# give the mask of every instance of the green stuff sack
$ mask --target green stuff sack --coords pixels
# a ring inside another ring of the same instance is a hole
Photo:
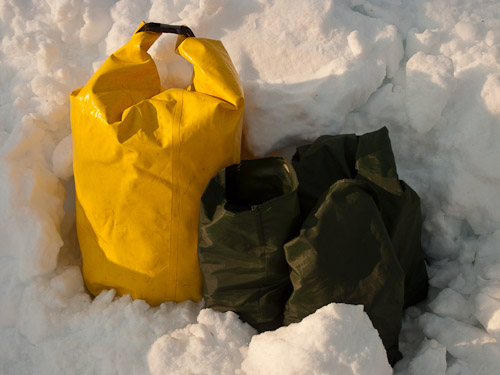
[[[312,144],[299,147],[292,160],[300,183],[298,191],[303,220],[309,214],[320,198],[331,185],[342,179],[354,179],[368,183],[376,194],[381,215],[394,248],[405,274],[405,307],[413,305],[426,298],[428,287],[428,278],[421,243],[421,216],[420,199],[416,192],[403,181],[398,179],[396,165],[387,128],[383,127],[377,131],[358,136],[352,134],[320,137]]]
[[[365,183],[354,180],[341,180],[333,185],[306,219],[302,226],[300,235],[285,245],[286,258],[292,269],[291,278],[295,290],[286,305],[284,323],[288,324],[298,322],[321,307],[333,302],[363,305],[374,326],[378,331],[390,358],[399,359],[399,354],[397,346],[402,317],[404,293],[404,275],[379,212],[374,191]]]
[[[420,245],[421,223],[420,202],[417,194],[403,182],[399,181],[387,129],[383,128],[375,132],[358,137],[354,135],[324,136],[312,144],[298,149],[294,161],[300,185],[298,191],[304,222],[299,236],[285,246],[287,260],[292,270],[291,277],[294,290],[286,305],[284,320],[285,324],[297,322],[324,305],[333,302],[357,304],[363,304],[375,327],[379,332],[391,363],[395,363],[401,356],[398,350],[398,336],[400,329],[403,308],[424,299],[427,293],[428,281],[423,254]]]
[[[268,158],[245,161],[222,170],[211,180],[202,197],[199,236],[199,257],[204,286],[203,294],[207,307],[220,311],[235,311],[243,321],[247,322],[260,331],[275,329],[283,324],[283,307],[291,292],[291,285],[289,277],[289,268],[284,255],[283,245],[297,234],[300,227],[300,211],[297,196],[297,179],[291,164],[280,158]]]

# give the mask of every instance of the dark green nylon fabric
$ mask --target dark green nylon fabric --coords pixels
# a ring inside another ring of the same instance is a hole
[[[356,135],[342,135],[338,136],[321,136],[314,143],[298,147],[292,161],[295,168],[300,183],[298,189],[303,220],[316,204],[320,196],[336,181],[347,178],[349,179],[354,178],[356,172],[354,168],[355,162],[355,156],[358,140]]]
[[[377,194],[381,214],[390,237],[395,251],[405,274],[405,299],[404,308],[413,305],[426,298],[428,287],[428,278],[421,243],[421,227],[422,223],[420,199],[416,192],[403,181],[398,180],[395,161],[387,128],[384,127],[378,131],[359,136],[359,144],[356,156],[356,168],[358,172],[357,179],[368,181]]]
[[[291,285],[289,277],[289,268],[284,255],[283,245],[298,233],[300,226],[300,211],[297,195],[297,179],[291,164],[282,158],[267,158],[255,160],[244,161],[240,164],[231,166],[221,171],[211,180],[202,197],[200,216],[199,247],[199,258],[204,284],[204,295],[206,306],[219,311],[235,311],[244,320],[260,331],[275,329],[283,324],[283,307],[291,292]]]
[[[303,223],[300,235],[285,245],[285,253],[292,270],[290,278],[295,289],[285,307],[284,324],[298,322],[321,307],[332,302],[363,305],[373,324],[379,333],[390,358],[399,359],[398,344],[398,337],[401,327],[404,293],[404,275],[387,232],[376,202],[376,194],[367,183],[345,178],[333,184]]]
[[[423,254],[420,246],[421,224],[420,201],[418,195],[407,185],[398,179],[394,158],[387,129],[383,129],[357,137],[353,135],[323,136],[312,144],[299,148],[293,159],[299,181],[298,193],[304,222],[299,236],[285,245],[286,258],[292,270],[291,277],[294,290],[286,305],[284,319],[285,325],[299,321],[323,305],[333,302],[341,303],[362,304],[379,333],[388,353],[389,362],[395,363],[401,356],[398,350],[398,336],[401,326],[403,308],[416,303],[427,296],[428,281]]]

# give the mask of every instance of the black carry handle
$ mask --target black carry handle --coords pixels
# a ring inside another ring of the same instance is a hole
[[[185,35],[188,37],[196,37],[192,31],[189,27],[182,25],[173,25],[157,23],[150,22],[143,25],[137,32],[149,31],[153,32],[162,33],[172,33],[176,34]]]

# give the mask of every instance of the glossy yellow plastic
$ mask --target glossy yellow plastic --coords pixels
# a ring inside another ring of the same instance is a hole
[[[240,161],[241,143],[241,124],[244,100],[241,84],[237,73],[221,41],[179,37],[176,52],[190,62],[194,68],[192,83],[187,89],[162,89],[156,66],[147,50],[161,34],[150,32],[140,32],[134,34],[128,43],[111,55],[85,86],[71,93],[71,122],[73,135],[74,171],[77,202],[77,232],[83,260],[83,276],[89,291],[95,295],[106,289],[115,288],[119,294],[128,294],[154,305],[167,301],[200,300],[202,296],[202,284],[197,255],[197,244],[200,198],[211,177],[220,169]]]

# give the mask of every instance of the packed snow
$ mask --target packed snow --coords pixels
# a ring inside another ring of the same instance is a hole
[[[296,146],[311,141],[323,134],[364,133],[388,126],[400,175],[421,195],[424,218],[423,246],[428,259],[431,289],[427,301],[406,310],[399,344],[404,357],[394,368],[394,374],[422,375],[497,374],[500,361],[500,6],[497,0],[298,0],[143,0],[0,0],[0,319],[0,374],[10,374],[329,374],[391,374],[378,334],[360,306],[330,304],[297,324],[260,334],[231,314],[204,309],[203,302],[164,303],[158,307],[107,291],[94,299],[86,292],[80,270],[81,261],[75,229],[74,190],[72,175],[72,142],[69,118],[69,92],[83,85],[109,55],[124,44],[142,21],[189,25],[197,36],[222,40],[242,79],[247,102],[244,121],[245,152],[247,156],[292,155]],[[190,82],[191,66],[174,53],[175,36],[163,35],[151,49],[165,87],[184,87]]]

